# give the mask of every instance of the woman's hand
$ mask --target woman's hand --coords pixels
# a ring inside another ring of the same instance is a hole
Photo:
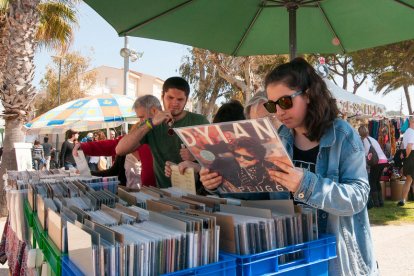
[[[192,168],[194,169],[194,173],[196,173],[200,172],[202,166],[197,163],[189,161],[184,161],[180,163],[179,163],[178,167],[180,172],[180,174],[184,174],[186,169],[188,168]]]
[[[200,172],[200,180],[205,188],[209,190],[213,190],[215,189],[222,184],[223,179],[222,178],[219,174],[215,172],[211,172],[206,168],[202,168]]]
[[[273,162],[279,169],[280,167],[280,171],[270,170],[268,170],[270,177],[276,182],[282,185],[288,189],[289,191],[293,192],[293,193],[297,191],[300,185],[304,175],[303,169],[301,168],[291,167],[290,165],[280,161],[275,161]]]

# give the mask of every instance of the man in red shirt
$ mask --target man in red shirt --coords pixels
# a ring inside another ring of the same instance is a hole
[[[154,174],[153,163],[153,159],[149,145],[143,144],[132,154],[135,158],[141,161],[141,185],[146,186],[156,186],[156,182]],[[83,151],[85,155],[94,156],[111,156],[115,155],[115,148],[123,136],[120,136],[113,140],[108,140],[80,143],[73,149],[73,154],[76,155],[79,148]],[[160,102],[157,98],[151,95],[146,95],[138,98],[135,102],[133,107],[137,116],[140,121],[138,124],[145,120],[154,116],[157,111],[162,110]],[[108,171],[106,175],[117,175],[122,185],[126,185],[134,181],[127,178],[128,174],[125,173],[125,156],[117,156],[113,166]],[[102,172],[97,172],[102,176]],[[95,172],[93,175],[97,175]]]

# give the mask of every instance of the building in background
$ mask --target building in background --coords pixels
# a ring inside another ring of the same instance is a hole
[[[91,90],[87,91],[87,95],[92,95],[107,94],[107,93],[124,95],[123,74],[123,68],[116,68],[103,65],[93,69],[89,72],[96,72],[96,84]],[[135,71],[129,69],[127,91],[127,96],[134,98],[149,94],[161,99],[162,88],[164,81],[160,78]],[[191,98],[187,101],[186,110],[193,111],[193,106]]]
[[[92,95],[107,94],[107,93],[124,95],[123,74],[123,69],[106,66],[103,65],[93,69],[89,72],[96,72],[96,85],[92,89],[87,92],[88,95]],[[129,69],[127,91],[127,95],[134,98],[149,94],[159,97],[161,96],[161,92],[164,81],[161,79],[156,77],[131,70]]]

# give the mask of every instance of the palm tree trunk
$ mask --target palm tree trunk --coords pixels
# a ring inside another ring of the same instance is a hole
[[[3,72],[5,72],[5,66],[8,53],[8,49],[7,49],[5,41],[9,36],[9,26],[6,15],[4,14],[0,14],[0,86],[2,85],[3,79]]]
[[[403,87],[407,103],[408,111],[409,111],[409,115],[412,115],[413,114],[412,110],[411,101],[409,93],[408,87],[407,85],[403,85]]]
[[[3,48],[7,49],[4,62],[0,63],[3,74],[1,77],[0,95],[1,101],[5,109],[3,116],[5,120],[5,140],[0,173],[0,215],[6,215],[6,202],[4,199],[4,184],[2,176],[6,170],[11,170],[16,169],[16,165],[14,151],[14,142],[24,142],[24,135],[21,130],[23,123],[27,120],[27,116],[31,109],[31,104],[35,94],[35,90],[32,84],[35,66],[33,60],[36,46],[35,35],[39,21],[39,15],[36,8],[41,0],[22,0],[18,1],[10,1],[9,8],[6,14],[8,24],[0,26],[0,40]],[[4,30],[5,25],[8,29]]]
[[[16,157],[14,149],[14,143],[19,142],[23,142],[25,135],[22,129],[23,123],[18,119],[10,119],[5,121],[5,135],[3,143],[3,152],[1,164],[0,169],[0,176],[3,180],[3,175],[9,170],[17,170],[17,166]],[[0,190],[0,216],[4,216],[7,215],[6,200],[6,192],[2,187]]]

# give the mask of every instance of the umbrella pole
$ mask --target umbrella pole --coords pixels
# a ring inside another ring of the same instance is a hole
[[[293,60],[297,55],[297,40],[296,17],[296,11],[299,7],[296,5],[288,5],[287,9],[289,13],[289,46],[290,60]]]

